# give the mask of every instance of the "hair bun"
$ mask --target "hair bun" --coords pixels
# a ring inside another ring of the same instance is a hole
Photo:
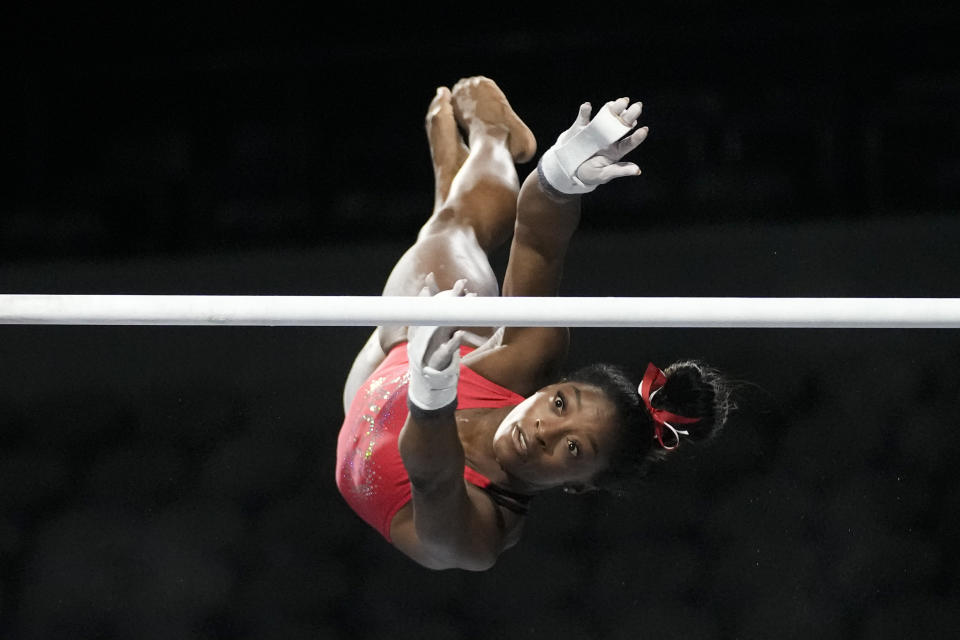
[[[696,441],[706,441],[719,433],[734,407],[731,398],[732,392],[730,383],[715,369],[695,360],[687,360],[671,364],[664,372],[666,379],[664,385],[650,401],[657,408],[693,418],[700,418],[700,422],[684,425],[684,429],[689,432],[689,439]]]

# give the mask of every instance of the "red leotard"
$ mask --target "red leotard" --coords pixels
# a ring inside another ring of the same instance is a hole
[[[365,382],[354,397],[338,437],[336,476],[337,486],[345,500],[359,516],[390,541],[390,527],[393,517],[411,498],[410,482],[399,453],[397,440],[407,417],[408,358],[406,342],[393,347],[382,363]],[[494,408],[517,405],[524,400],[522,396],[494,383],[461,364],[458,391],[457,409]],[[492,493],[503,494],[503,490],[494,487],[489,479],[465,465],[464,478],[471,483]],[[473,347],[461,346],[461,356],[472,351]]]

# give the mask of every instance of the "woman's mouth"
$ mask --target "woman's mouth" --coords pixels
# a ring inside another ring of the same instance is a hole
[[[514,425],[512,432],[512,438],[518,453],[522,456],[527,456],[527,443],[526,438],[518,423]]]

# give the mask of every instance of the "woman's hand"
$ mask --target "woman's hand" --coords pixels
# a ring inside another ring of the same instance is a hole
[[[636,127],[637,120],[642,110],[642,103],[629,104],[629,98],[621,98],[605,104],[595,118],[591,120],[592,106],[588,103],[583,104],[573,125],[559,136],[556,143],[544,154],[540,164],[540,175],[552,189],[568,195],[586,193],[615,178],[640,174],[637,164],[620,161],[625,155],[637,147],[647,137],[648,127],[641,127],[628,136],[623,137]]]
[[[424,412],[452,412],[456,406],[460,358],[459,349],[463,331],[450,326],[409,326],[408,331],[408,351],[410,380],[408,390],[408,403],[412,409]],[[439,291],[432,272],[427,277],[419,296],[466,296],[466,279],[458,280],[450,291]]]
[[[619,162],[623,157],[642,143],[647,136],[649,129],[644,125],[625,138],[603,149],[580,165],[575,174],[585,185],[595,187],[606,183],[615,178],[639,175],[641,171],[636,164],[629,162]],[[623,98],[607,104],[604,108],[610,108],[613,113],[618,116],[625,125],[631,128],[635,127],[642,108],[642,103],[635,103],[628,107],[629,98]],[[589,107],[586,115],[589,120]]]

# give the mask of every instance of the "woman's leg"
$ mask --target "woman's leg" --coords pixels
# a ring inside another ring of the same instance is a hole
[[[503,94],[491,79],[477,77],[460,80],[449,93],[440,88],[428,112],[426,127],[434,163],[436,203],[433,213],[421,229],[416,242],[400,259],[391,273],[383,290],[383,295],[417,295],[423,286],[426,275],[432,271],[441,290],[450,288],[456,280],[466,277],[468,290],[479,295],[499,295],[499,285],[487,257],[511,237],[515,220],[519,181],[514,163],[529,160],[536,151],[536,143],[532,133],[512,110]],[[459,132],[461,127],[468,135],[468,154]]]
[[[514,163],[530,161],[536,150],[536,141],[531,131],[513,111],[504,95],[492,80],[480,76],[460,80],[451,91],[443,87],[439,88],[428,110],[425,124],[435,176],[435,201],[433,213],[421,229],[415,243],[399,260],[387,280],[382,295],[418,295],[428,273],[433,273],[441,290],[450,288],[457,279],[467,278],[467,289],[480,295],[498,296],[499,286],[487,256],[510,238],[515,220],[519,181]],[[390,346],[405,339],[406,327],[379,327],[358,356],[350,373],[344,393],[345,406],[349,405],[355,391],[382,360]],[[468,146],[461,136],[460,129],[467,133]]]
[[[470,151],[460,134],[456,120],[453,116],[452,97],[450,90],[446,87],[439,87],[435,96],[429,106],[425,121],[425,126],[431,157],[435,180],[435,197],[433,213],[435,213],[441,208],[448,198],[452,182],[469,155]]]

